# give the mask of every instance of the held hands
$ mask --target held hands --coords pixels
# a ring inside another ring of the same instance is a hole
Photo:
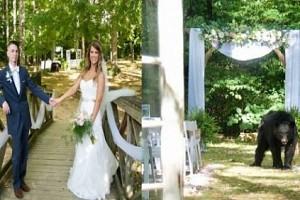
[[[57,106],[61,103],[62,99],[60,98],[50,98],[49,103],[52,107],[56,107]]]
[[[4,112],[6,115],[10,113],[10,109],[9,105],[5,100],[2,105],[2,108]]]
[[[10,109],[9,105],[5,100],[2,105],[2,108],[5,114],[9,114],[10,113]],[[50,106],[55,107],[60,103],[60,99],[58,99],[50,98],[49,102]]]
[[[50,98],[49,103],[51,107],[56,107],[58,104],[56,99],[52,98]]]

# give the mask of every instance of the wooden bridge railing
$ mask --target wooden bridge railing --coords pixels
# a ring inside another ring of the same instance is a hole
[[[4,133],[4,127],[3,123],[0,118],[0,124],[1,128],[0,133],[0,183],[11,167],[12,163],[11,152],[12,144],[11,137]],[[39,129],[31,129],[29,133],[29,144],[31,144],[33,140],[38,134],[40,132],[50,125],[53,121],[53,112],[46,109],[45,112],[44,119],[42,122],[41,128]],[[27,95],[29,106],[33,117],[35,120],[41,105],[41,101],[30,93]],[[50,96],[52,95],[49,91],[48,94]]]
[[[112,150],[119,160],[119,170],[116,177],[115,175],[117,185],[119,192],[123,197],[123,199],[141,199],[141,185],[142,181],[141,168],[141,162],[134,160],[130,157],[122,150],[115,145],[113,141],[106,114],[103,118],[103,126],[106,139],[108,144]],[[133,144],[137,146],[141,146],[140,142],[141,124],[141,100],[136,97],[123,97],[116,100],[112,103],[115,119],[119,130],[124,139],[129,143]]]

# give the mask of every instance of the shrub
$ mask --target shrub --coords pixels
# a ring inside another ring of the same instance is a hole
[[[300,114],[299,110],[295,107],[293,107],[290,111],[290,112],[295,119],[295,120],[296,125],[299,131],[300,128]],[[298,134],[299,136],[299,132],[298,130]]]
[[[196,109],[198,110],[194,110],[188,113],[187,119],[193,121],[194,119],[197,123],[198,128],[201,130],[201,138],[203,139],[204,143],[211,142],[216,138],[216,134],[219,132],[220,128],[217,124],[214,118],[212,117],[208,114],[203,111],[204,110]]]
[[[270,110],[278,110],[284,108],[284,71],[277,58],[271,56],[263,60],[254,62],[244,63],[231,60],[217,53],[216,53],[206,68],[205,75],[206,112],[213,116],[218,124],[221,128],[221,132],[226,136],[230,136],[237,137],[242,132],[252,132],[256,131],[257,127],[260,122],[261,116],[265,114]]]

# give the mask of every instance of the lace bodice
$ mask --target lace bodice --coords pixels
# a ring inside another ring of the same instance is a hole
[[[96,100],[97,84],[95,83],[93,79],[87,80],[83,80],[83,78],[80,82],[81,97],[83,101],[92,101],[90,100],[94,101]]]

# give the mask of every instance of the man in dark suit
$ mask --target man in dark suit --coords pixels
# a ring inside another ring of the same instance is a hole
[[[19,47],[17,41],[12,41],[8,43],[7,48],[8,65],[0,71],[0,88],[2,91],[2,95],[0,95],[0,105],[5,113],[7,118],[7,124],[8,132],[12,137],[13,149],[12,154],[13,176],[13,184],[15,196],[18,198],[23,198],[23,192],[30,192],[30,187],[26,184],[24,180],[26,172],[28,153],[28,134],[31,127],[31,121],[26,93],[28,87],[32,93],[46,103],[55,106],[55,101],[43,92],[44,91],[31,80],[27,71],[25,68],[19,65]]]

